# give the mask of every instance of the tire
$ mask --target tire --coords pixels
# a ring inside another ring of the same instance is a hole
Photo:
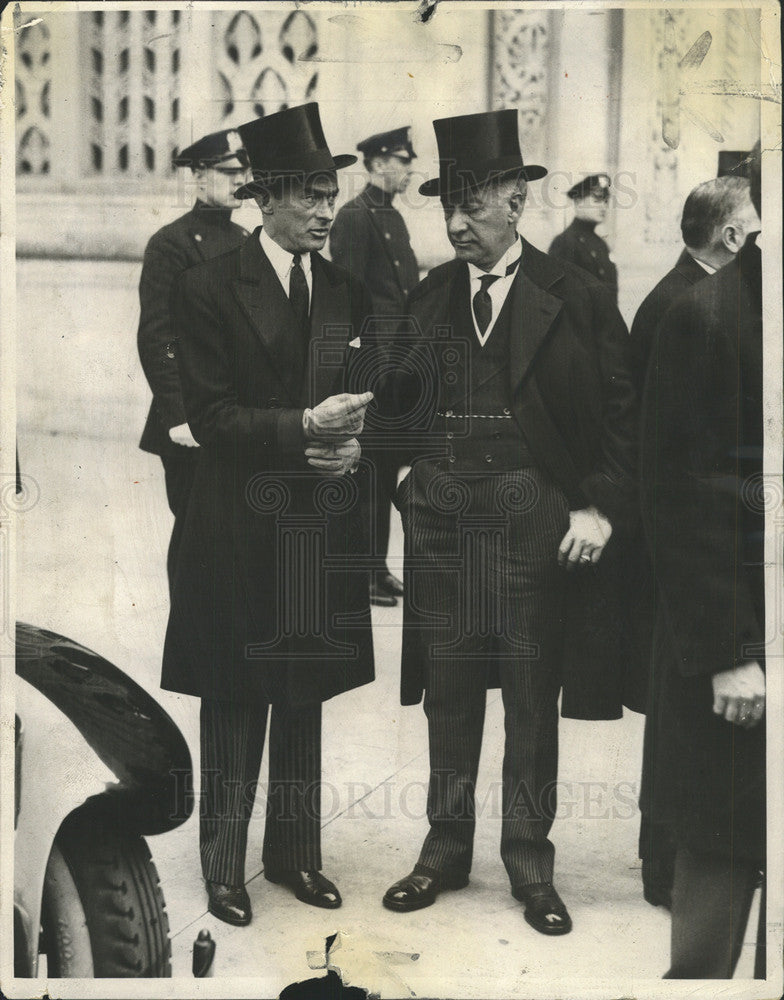
[[[47,954],[48,977],[140,978],[171,976],[171,952],[168,919],[157,873],[144,837],[118,831],[111,823],[96,817],[78,815],[66,821],[56,838],[47,867],[42,908],[42,942]]]

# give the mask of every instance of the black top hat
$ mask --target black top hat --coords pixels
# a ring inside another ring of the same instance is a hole
[[[249,156],[254,180],[239,188],[234,196],[241,199],[254,197],[275,177],[287,176],[302,179],[320,173],[332,172],[355,163],[358,158],[350,153],[333,157],[327,145],[320,120],[318,103],[313,102],[291,108],[251,121],[237,128]]]
[[[611,185],[611,180],[609,175],[605,173],[597,173],[588,175],[571,187],[567,192],[567,196],[572,199],[581,199],[593,194],[600,196],[603,200],[608,200],[610,196],[609,190]]]
[[[220,131],[206,135],[174,156],[172,162],[175,167],[214,167],[222,162],[234,158],[238,159],[242,167],[247,167],[249,163],[247,154],[242,145],[242,141],[237,130],[232,129]]]
[[[751,153],[748,151],[720,150],[718,154],[718,168],[717,177],[728,176],[744,178],[750,178],[749,170],[751,162]]]
[[[368,159],[375,156],[393,155],[408,162],[416,157],[410,138],[411,128],[406,126],[370,136],[357,144],[357,149]]]
[[[488,180],[519,173],[526,181],[539,179],[548,173],[544,167],[536,165],[525,166],[520,149],[518,133],[518,113],[516,109],[506,109],[441,119],[433,122],[438,146],[440,163],[439,176],[420,185],[419,192],[427,196],[441,196],[478,186]]]

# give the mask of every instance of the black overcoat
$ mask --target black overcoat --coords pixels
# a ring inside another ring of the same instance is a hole
[[[607,244],[595,231],[595,224],[584,220],[575,218],[565,230],[553,239],[548,252],[561,260],[575,264],[592,275],[608,288],[616,303],[618,294],[617,269],[610,257]]]
[[[623,527],[632,521],[635,502],[637,411],[628,363],[628,332],[606,288],[578,268],[544,254],[523,239],[522,263],[509,294],[512,319],[509,370],[512,410],[534,460],[563,491],[572,510],[595,504],[614,524],[614,533],[597,567],[567,577],[566,617],[563,622],[564,649],[562,714],[587,719],[612,719],[622,715],[621,691],[625,654],[625,634],[620,605],[619,567],[623,559]],[[434,269],[412,294],[408,307],[424,339],[412,347],[411,371],[426,373],[445,355],[442,345],[463,325],[455,323],[455,310],[469,308],[468,265],[453,260]],[[405,602],[401,702],[412,705],[421,699],[425,674],[424,651],[417,639],[416,612]],[[416,393],[427,399],[427,385],[438,386],[441,378],[431,372],[418,387],[413,379],[397,381],[398,397]],[[439,443],[426,432],[421,443],[408,448],[407,460],[413,461]],[[451,402],[431,397],[422,426],[426,426],[436,411]],[[415,412],[410,399],[398,399],[395,405],[405,412]]]
[[[187,418],[201,451],[183,533],[164,653],[162,687],[182,693],[238,701],[259,694],[299,705],[321,701],[374,679],[366,561],[367,533],[362,514],[363,473],[332,478],[317,474],[306,463],[302,430],[302,409],[346,388],[349,367],[359,362],[361,325],[369,306],[363,287],[340,268],[313,254],[309,360],[288,299],[259,242],[257,230],[240,248],[186,271],[178,281],[173,298],[174,321],[180,338],[181,373]]]
[[[364,190],[340,209],[330,232],[330,253],[333,260],[359,278],[371,294],[374,316],[399,316],[403,314],[407,297],[419,282],[418,264],[410,243],[410,237],[403,217],[392,203],[392,196],[369,183]]]
[[[735,260],[679,298],[660,323],[643,401],[641,472],[644,523],[650,544],[657,586],[657,607],[653,699],[646,727],[642,800],[651,819],[671,826],[679,839],[698,849],[722,851],[755,860],[764,858],[765,802],[765,722],[748,731],[713,714],[712,674],[755,659],[764,667],[764,530],[761,278],[760,253],[752,238]]]
[[[216,257],[239,245],[249,235],[245,229],[231,221],[231,211],[211,207],[198,200],[191,210],[159,230],[150,238],[145,251],[139,287],[140,315],[137,337],[139,355],[153,398],[140,442],[140,449],[162,456],[181,453],[183,448],[173,443],[168,435],[169,429],[187,423],[179,378],[176,337],[173,332],[170,311],[170,297],[175,278],[183,271],[202,261]]]

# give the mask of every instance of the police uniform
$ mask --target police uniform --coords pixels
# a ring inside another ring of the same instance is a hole
[[[562,260],[572,262],[590,273],[610,290],[616,302],[618,293],[617,270],[609,255],[609,249],[606,243],[595,231],[596,223],[583,219],[575,218],[562,234],[556,237],[550,245],[549,253]],[[609,177],[605,174],[595,174],[587,177],[571,188],[566,194],[573,200],[583,198],[596,191],[602,192],[602,197],[608,199],[610,182]]]
[[[213,207],[198,200],[189,212],[157,231],[147,243],[139,286],[140,316],[137,339],[140,360],[153,397],[140,443],[140,449],[160,456],[164,467],[168,503],[175,519],[168,557],[168,573],[171,581],[184,513],[191,487],[199,449],[173,443],[168,431],[187,422],[180,384],[175,338],[172,332],[169,307],[170,294],[175,279],[180,272],[202,261],[216,257],[238,246],[248,234],[246,230],[231,221],[231,210]],[[215,166],[222,161],[238,158],[244,164],[245,155],[236,132],[221,131],[205,137],[183,151],[174,160],[175,166]]]
[[[371,296],[374,317],[399,317],[405,314],[407,296],[419,283],[419,269],[404,219],[393,203],[394,193],[385,191],[370,181],[361,193],[340,209],[330,234],[330,252],[333,261],[344,267],[362,281]],[[390,525],[390,505],[387,499],[396,487],[397,466],[370,452],[365,455],[377,468],[379,502],[375,504],[375,540],[376,566],[371,599],[373,603],[395,604],[394,597],[400,595],[399,582],[389,576],[386,565]],[[394,156],[408,163],[415,157],[408,126],[368,137],[356,146],[366,161],[377,156]]]

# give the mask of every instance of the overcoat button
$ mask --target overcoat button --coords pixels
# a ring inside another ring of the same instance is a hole
[[[202,241],[202,237],[201,234],[197,233],[194,236],[195,241],[200,242]]]

